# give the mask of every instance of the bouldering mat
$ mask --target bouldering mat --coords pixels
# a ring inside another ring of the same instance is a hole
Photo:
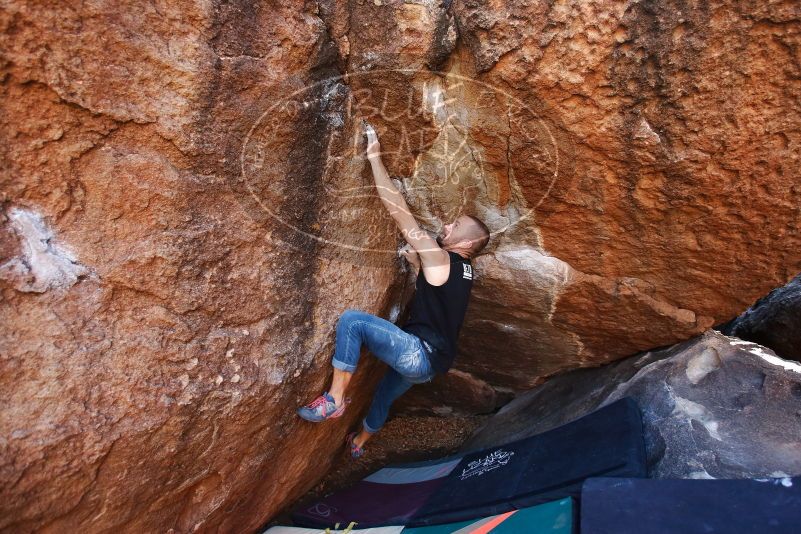
[[[518,534],[522,533],[531,534],[572,534],[576,531],[577,521],[576,507],[571,497],[559,500],[479,519],[431,526],[405,528],[402,534]]]
[[[583,481],[587,478],[601,476],[628,477],[646,477],[646,459],[639,408],[631,398],[623,398],[572,422],[538,435],[466,455],[410,519],[406,525],[418,526],[448,523],[493,515],[567,497],[579,498]]]
[[[795,534],[801,532],[801,478],[759,480],[683,480],[661,479],[594,478],[585,481],[582,492],[581,515],[581,534]]]
[[[639,409],[632,399],[626,397],[570,423],[544,433],[500,446],[432,461],[392,466],[381,469],[349,488],[296,508],[292,515],[294,523],[300,526],[325,528],[357,522],[359,528],[389,525],[425,526],[469,520],[498,514],[568,497],[578,498],[583,480],[592,476],[614,476],[629,477],[646,476],[645,455]]]
[[[333,529],[309,528],[285,526],[273,526],[262,534],[399,534],[404,531],[404,526],[390,526],[360,529]]]
[[[347,489],[337,492],[316,501],[302,505],[293,511],[292,518],[295,524],[308,527],[332,527],[337,523],[344,526],[355,520],[358,527],[406,524],[408,520],[440,485],[444,479],[462,459],[460,455],[429,461],[389,466],[379,470]]]

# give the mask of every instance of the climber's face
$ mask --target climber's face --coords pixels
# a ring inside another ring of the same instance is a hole
[[[472,220],[467,217],[460,216],[451,223],[444,225],[440,233],[437,237],[437,241],[440,247],[445,248],[456,244],[465,240],[469,240],[473,224]]]

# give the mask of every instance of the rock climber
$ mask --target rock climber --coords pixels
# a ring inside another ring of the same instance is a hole
[[[420,228],[400,192],[391,181],[381,159],[380,148],[376,132],[368,123],[363,122],[367,141],[366,155],[370,163],[379,197],[397,224],[407,244],[399,251],[413,268],[417,276],[415,293],[412,300],[409,319],[402,328],[387,320],[358,310],[346,309],[337,321],[335,351],[332,359],[333,377],[330,389],[297,411],[301,418],[314,422],[340,417],[351,399],[344,394],[357,365],[362,345],[389,366],[375,393],[369,410],[362,422],[362,432],[350,432],[346,439],[352,458],[359,458],[365,453],[364,445],[384,424],[391,404],[414,384],[428,382],[437,374],[447,372],[455,357],[457,339],[467,307],[473,281],[473,266],[471,260],[488,244],[490,232],[486,225],[476,217],[463,214],[445,226],[435,239]]]

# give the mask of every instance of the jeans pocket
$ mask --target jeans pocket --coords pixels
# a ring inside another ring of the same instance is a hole
[[[418,339],[413,345],[412,349],[403,353],[398,357],[396,370],[411,381],[417,383],[422,380],[425,380],[432,371],[430,363],[421,343]]]

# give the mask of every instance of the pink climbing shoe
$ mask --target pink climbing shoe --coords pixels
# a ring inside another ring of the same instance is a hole
[[[313,401],[307,405],[297,409],[297,412],[300,417],[311,422],[320,422],[326,420],[340,417],[344,413],[346,406],[350,403],[350,398],[344,398],[341,406],[337,407],[333,398],[327,391],[324,394],[318,397]]]
[[[365,449],[355,444],[354,440],[358,433],[354,431],[347,435],[346,439],[350,452],[352,458],[357,459],[361,457],[365,453]]]

